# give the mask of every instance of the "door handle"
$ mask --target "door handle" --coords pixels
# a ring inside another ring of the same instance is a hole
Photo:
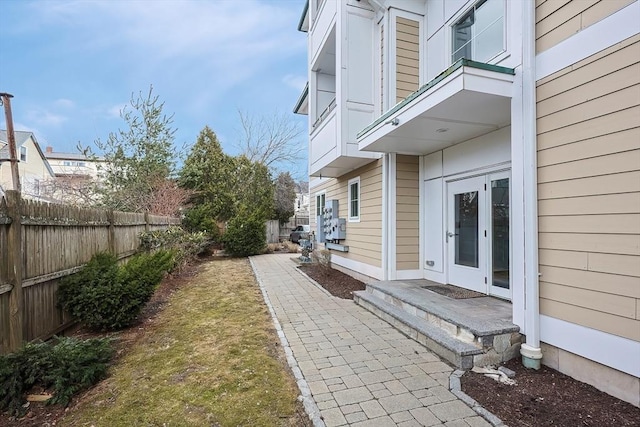
[[[459,234],[455,233],[453,233],[448,231],[446,234],[446,242],[450,241],[449,240],[449,238],[451,238]]]

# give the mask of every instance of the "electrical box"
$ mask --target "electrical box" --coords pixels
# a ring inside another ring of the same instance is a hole
[[[346,219],[342,218],[334,218],[329,221],[328,231],[324,233],[326,240],[331,241],[342,240],[346,239]]]
[[[326,200],[323,212],[323,232],[325,241],[333,241],[346,239],[346,219],[338,217],[339,211],[339,205],[338,200]]]

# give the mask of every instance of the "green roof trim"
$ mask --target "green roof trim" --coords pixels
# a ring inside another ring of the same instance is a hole
[[[301,16],[299,22],[298,27],[298,31],[304,32],[308,32],[304,30],[303,31],[302,27],[304,23],[305,18],[308,12],[309,5],[309,1],[307,0],[305,3],[305,5]]]
[[[506,74],[511,75],[515,75],[515,69],[489,64],[483,63],[461,58],[437,76],[401,101],[357,134],[357,138],[361,138],[372,130],[381,123],[385,121],[391,116],[409,104],[415,99],[435,86],[448,77],[461,67],[469,67]]]
[[[304,88],[302,93],[297,101],[293,111],[296,115],[298,112],[304,102],[304,100],[308,97],[309,89],[309,84],[307,81],[305,88]]]

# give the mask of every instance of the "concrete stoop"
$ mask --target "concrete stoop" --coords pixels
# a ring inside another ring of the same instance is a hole
[[[519,355],[520,345],[524,340],[517,327],[505,315],[505,307],[500,305],[507,303],[489,297],[463,300],[454,300],[424,289],[417,281],[397,282],[368,283],[365,291],[353,292],[355,302],[389,323],[404,334],[420,343],[456,367],[467,370],[475,366],[496,365]]]

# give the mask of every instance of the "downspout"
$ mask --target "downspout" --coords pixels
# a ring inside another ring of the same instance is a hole
[[[539,369],[542,357],[540,345],[539,279],[538,268],[538,222],[537,191],[537,148],[536,119],[535,28],[535,4],[533,0],[523,2],[522,24],[523,32],[522,36],[523,42],[523,95],[522,99],[523,105],[523,145],[524,222],[525,292],[525,322],[526,343],[521,345],[521,351],[523,365],[528,368]]]
[[[382,194],[382,246],[381,250],[382,268],[382,276],[381,280],[385,281],[390,279],[389,274],[389,219],[389,192],[389,159],[390,155],[387,153],[383,153],[383,158]]]

